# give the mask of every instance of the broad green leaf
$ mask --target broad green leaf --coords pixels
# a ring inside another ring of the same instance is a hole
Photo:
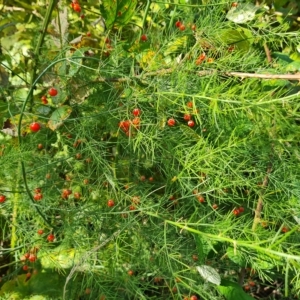
[[[234,282],[232,282],[228,280],[222,280],[221,285],[217,286],[217,288],[221,294],[225,296],[226,300],[254,300],[254,298],[244,292],[244,291],[240,285]]]
[[[74,59],[73,57],[83,57],[86,50],[86,48],[81,48],[83,49],[77,49],[72,56],[72,58],[69,60],[70,64],[69,74],[70,76],[74,76],[78,71],[81,67],[82,65],[82,59],[80,58]]]
[[[136,7],[137,3],[137,0],[120,0],[118,4],[118,9],[116,23],[118,25],[126,25],[131,19],[135,12]]]
[[[259,8],[250,3],[244,3],[246,4],[240,3],[239,3],[237,7],[232,7],[228,12],[226,16],[226,18],[233,22],[240,24],[245,23],[254,19],[255,18],[255,14],[258,9]]]
[[[207,281],[217,285],[220,285],[221,281],[221,278],[217,270],[210,266],[206,265],[201,265],[203,266],[197,266],[196,268],[199,273],[202,277],[204,279]]]
[[[285,70],[288,72],[299,72],[300,70],[300,61],[295,61],[291,63],[286,66]]]
[[[248,51],[251,43],[251,40],[249,35],[247,31],[241,30],[229,29],[219,30],[219,35],[221,40],[225,43],[229,45],[234,45],[236,49],[241,50]]]
[[[67,119],[70,115],[72,111],[72,108],[69,106],[64,105],[56,109],[52,114],[48,123],[49,128],[54,131],[55,130],[63,124],[63,121]]]
[[[113,25],[115,21],[117,14],[118,4],[117,0],[103,0],[101,4],[100,5],[100,12],[103,17],[104,17],[107,28],[110,29]]]
[[[246,262],[243,256],[240,251],[234,251],[233,247],[228,247],[227,250],[227,254],[228,258],[234,262],[235,263],[241,266],[246,266]]]

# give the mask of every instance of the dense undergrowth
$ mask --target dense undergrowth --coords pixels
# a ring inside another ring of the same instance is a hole
[[[200,2],[104,1],[97,5],[92,1],[46,1],[5,3],[1,6],[1,90],[0,117],[2,128],[0,139],[1,146],[0,195],[2,299],[254,299],[294,299],[300,292],[299,257],[299,103],[299,5],[292,1],[275,1],[274,5],[215,1]]]

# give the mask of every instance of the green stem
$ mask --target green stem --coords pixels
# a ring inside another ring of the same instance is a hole
[[[20,193],[14,193],[13,200],[13,204],[12,221],[11,223],[12,227],[11,234],[11,240],[10,245],[11,249],[14,249],[16,245],[17,240],[17,236],[16,232],[17,224],[18,206],[18,205],[20,198]],[[14,185],[13,191],[18,189],[21,175],[21,166],[19,162],[17,173],[17,179]]]
[[[150,6],[151,2],[151,0],[147,0],[147,2],[146,6],[145,11],[142,22],[142,27],[144,30],[144,28],[146,21],[146,20]]]
[[[52,13],[53,10],[56,5],[58,0],[50,0],[50,2],[47,10],[46,13],[42,27],[41,34],[40,34],[35,48],[33,54],[33,66],[31,74],[31,85],[34,85],[36,74],[38,67],[37,62],[40,52],[41,47],[42,47],[50,20]],[[33,89],[31,89],[30,96],[30,100],[31,108],[33,105]]]

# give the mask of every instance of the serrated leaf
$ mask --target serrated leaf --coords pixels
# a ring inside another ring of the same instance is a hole
[[[237,7],[232,7],[228,12],[226,16],[226,18],[233,22],[240,24],[245,23],[254,19],[255,18],[255,14],[258,9],[259,8],[250,3],[244,3],[246,4],[240,3],[239,3]]]
[[[240,285],[234,282],[233,282],[226,280],[222,280],[222,281],[221,285],[217,286],[217,288],[221,294],[225,296],[226,300],[254,300],[254,298],[244,292],[244,291]]]
[[[221,278],[217,270],[210,266],[206,265],[201,265],[203,266],[197,266],[196,268],[199,273],[202,277],[204,279],[207,281],[217,285],[220,285],[221,281]]]
[[[54,131],[55,130],[63,124],[63,121],[67,119],[70,115],[72,111],[72,108],[69,106],[64,105],[55,110],[52,114],[48,123],[49,128]]]

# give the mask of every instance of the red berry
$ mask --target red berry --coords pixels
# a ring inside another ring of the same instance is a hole
[[[182,24],[180,21],[177,21],[175,24],[175,26],[179,28]]]
[[[6,200],[6,196],[2,195],[0,195],[0,203],[4,203]]]
[[[25,265],[21,268],[25,271],[27,271],[29,268],[29,266],[27,265]]]
[[[240,213],[243,213],[244,212],[244,208],[243,207],[239,207],[238,209]]]
[[[113,207],[115,205],[114,201],[110,199],[110,201],[109,199],[107,203],[108,207]]]
[[[184,114],[184,117],[183,117],[185,121],[187,121],[191,120],[192,116],[189,114]]]
[[[213,204],[212,207],[213,209],[217,209],[218,207],[218,205],[217,204]]]
[[[238,3],[237,2],[233,2],[231,5],[231,7],[237,7],[238,5]]]
[[[174,118],[170,118],[167,122],[168,126],[172,126],[170,127],[175,126],[176,122]]]
[[[134,205],[130,205],[129,207],[129,211],[130,209],[131,211],[136,210],[136,207]]]
[[[81,13],[81,8],[79,4],[77,3],[73,4],[72,3],[73,10],[79,13],[80,11]]]
[[[63,194],[68,196],[72,194],[72,190],[68,189],[63,189]]]
[[[184,31],[186,27],[184,26],[186,25],[181,24],[183,25],[180,25],[179,29],[180,31]]]
[[[28,280],[31,276],[31,273],[29,272],[27,274],[26,272],[26,277]]]
[[[52,87],[52,88],[49,89],[48,94],[52,97],[56,96],[58,93],[57,89],[56,89]]]
[[[134,271],[132,270],[130,270],[127,272],[129,276],[133,276],[134,275]]]
[[[55,238],[56,237],[52,234],[50,234],[47,236],[47,240],[50,242],[53,242]]]
[[[198,300],[198,297],[194,295],[193,294],[190,298],[190,300]]]
[[[44,94],[41,98],[42,103],[46,105],[47,103],[48,105],[48,101],[46,96]]]
[[[196,29],[196,25],[194,23],[191,27],[191,28],[194,32]]]
[[[43,148],[43,144],[38,144],[37,148],[40,150],[44,149]]]
[[[24,256],[26,259],[29,259],[30,255],[29,253],[25,253]]]
[[[148,180],[151,182],[155,181],[154,180],[153,176],[152,178],[151,176]]]
[[[125,132],[128,132],[129,130],[130,125],[130,121],[128,120],[123,121],[119,122],[119,128]]]
[[[44,230],[40,229],[36,232],[40,235],[42,235],[44,232]]]
[[[195,123],[193,120],[189,120],[187,124],[189,127],[194,127]]]
[[[196,254],[192,255],[192,259],[195,261],[198,261],[198,255],[194,255]]]
[[[233,212],[234,215],[237,216],[241,213],[240,212],[238,209],[234,209]]]
[[[87,31],[86,36],[90,37],[92,35],[90,34],[92,33],[88,32]]]
[[[33,196],[34,200],[39,201],[43,198],[43,195],[40,193],[38,193]]]
[[[135,117],[132,121],[133,122],[131,122],[134,127],[138,129],[139,129],[140,119],[139,117]]]
[[[187,107],[192,108],[193,108],[193,102],[190,101],[186,103]]]
[[[139,108],[135,108],[135,110],[134,108],[132,112],[133,114],[133,115],[137,117],[138,116],[140,115],[141,111]]]
[[[197,195],[197,198],[200,203],[204,203],[205,202],[205,198],[203,196],[199,195],[198,197]]]
[[[84,19],[85,17],[84,13],[83,15],[82,13],[80,16],[81,19]]]
[[[89,182],[89,180],[88,179],[84,179],[83,182],[86,186]]]
[[[147,37],[145,34],[143,34],[140,39],[142,39],[140,40],[144,42],[147,41],[148,38]]]
[[[78,192],[74,192],[74,198],[76,199],[80,199],[81,198],[81,194]]]
[[[36,255],[32,254],[30,254],[28,258],[30,262],[35,262],[37,259]]]
[[[34,193],[41,193],[42,189],[41,191],[41,188],[35,188],[34,191]]]
[[[107,37],[105,40],[106,45],[107,44],[110,44],[111,42],[111,40]]]
[[[34,122],[30,124],[30,130],[33,132],[38,132],[39,131],[41,127],[39,123],[35,122]]]

